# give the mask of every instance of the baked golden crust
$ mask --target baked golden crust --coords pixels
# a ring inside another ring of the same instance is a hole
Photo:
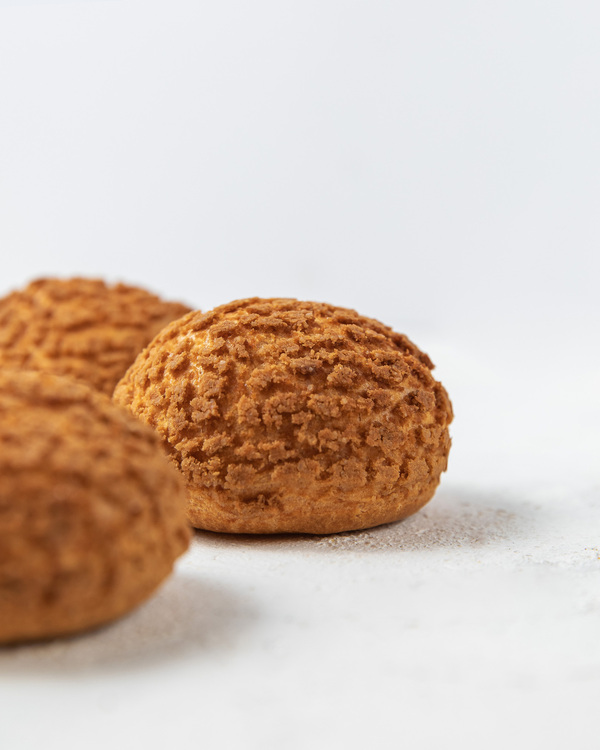
[[[147,598],[170,572],[175,559],[188,547],[190,531],[185,516],[185,487],[178,472],[165,457],[157,436],[104,396],[75,381],[43,373],[0,371],[0,644],[58,636],[97,626],[120,616]]]
[[[114,399],[158,431],[169,454],[188,482],[188,516],[194,526],[214,531],[249,533],[304,532],[322,534],[369,527],[400,519],[415,512],[431,498],[446,467],[450,442],[448,426],[452,418],[451,404],[443,387],[431,376],[432,361],[404,336],[354,311],[323,304],[286,299],[248,299],[227,304],[204,314],[192,313],[164,329],[135,361],[115,390]]]
[[[178,303],[167,302],[140,288],[119,284],[110,287],[102,280],[75,278],[71,279],[40,279],[29,284],[25,289],[13,292],[0,300],[0,367],[44,371],[76,378],[109,395],[137,355],[165,325],[189,312],[190,308]]]

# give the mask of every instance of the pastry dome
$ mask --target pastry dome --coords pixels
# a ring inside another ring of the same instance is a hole
[[[102,624],[124,614],[148,597],[170,573],[175,560],[189,544],[189,528],[185,515],[185,488],[179,473],[166,458],[155,433],[113,404],[107,397],[76,381],[44,373],[0,371],[0,644],[69,634]]]
[[[404,336],[375,320],[329,304],[283,299],[251,299],[236,301],[205,313],[192,313],[166,327],[140,355],[115,389],[114,399],[157,431],[165,448],[186,479],[188,490],[188,517],[193,525],[207,530],[244,533],[300,532],[321,534],[364,528],[398,520],[415,512],[431,499],[447,464],[452,407],[445,390],[432,376],[432,361]]]
[[[48,278],[34,281],[22,290],[13,292],[0,300],[0,368],[39,370],[76,378],[109,395],[137,355],[166,324],[189,312],[189,308],[179,303],[167,302],[143,289],[122,284],[111,286],[100,280],[77,278],[64,280]]]

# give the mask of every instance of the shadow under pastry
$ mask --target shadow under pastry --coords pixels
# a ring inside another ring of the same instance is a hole
[[[212,652],[233,649],[239,636],[249,628],[256,616],[251,604],[243,595],[185,572],[178,572],[160,589],[156,595],[130,614],[108,625],[70,637],[50,641],[8,646],[0,649],[0,673],[17,675],[48,674],[66,676],[79,672],[92,671],[117,671],[149,668],[165,660],[185,656],[191,652]]]
[[[514,540],[525,532],[525,527],[530,525],[530,519],[524,516],[523,504],[515,497],[484,491],[464,490],[459,487],[440,488],[433,500],[416,514],[400,521],[368,529],[327,535],[283,534],[268,535],[226,534],[196,530],[195,537],[202,545],[220,549],[235,546],[283,551],[290,549],[311,552],[382,552],[392,550],[417,551],[435,548],[478,548],[507,539]]]

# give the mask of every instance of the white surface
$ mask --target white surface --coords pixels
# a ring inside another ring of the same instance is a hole
[[[147,606],[107,629],[69,641],[0,651],[0,746],[1,750],[188,746],[258,748],[475,748],[595,746],[599,732],[600,666],[600,400],[599,305],[600,101],[597,96],[599,10],[583,1],[485,3],[289,2],[25,2],[0,0],[0,295],[36,276],[88,274],[138,283],[205,308],[245,295],[288,295],[352,306],[405,332],[431,354],[456,409],[450,467],[437,496],[423,512],[401,524],[332,538],[248,539],[199,534],[174,576]]]
[[[136,614],[105,630],[69,642],[18,649],[1,655],[3,714],[0,736],[5,747],[36,748],[43,737],[53,747],[170,747],[178,743],[216,747],[274,748],[385,747],[561,747],[593,746],[598,730],[598,688],[600,684],[600,563],[597,531],[600,521],[597,499],[588,494],[487,495],[447,488],[427,510],[404,523],[357,534],[320,539],[237,540],[199,534],[191,552],[159,595]]]

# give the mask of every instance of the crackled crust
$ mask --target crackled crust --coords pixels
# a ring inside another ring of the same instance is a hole
[[[189,529],[185,516],[185,488],[178,472],[165,458],[156,434],[117,407],[108,398],[77,382],[43,373],[0,371],[0,643],[51,637],[90,628],[116,618],[147,598],[170,572],[175,559],[189,546]]]
[[[140,288],[120,284],[109,286],[101,280],[75,278],[67,280],[41,279],[30,283],[25,289],[13,292],[0,300],[0,367],[44,371],[76,378],[109,395],[137,355],[165,325],[189,312],[190,308],[178,303],[167,302]]]
[[[432,361],[404,336],[354,311],[323,304],[285,299],[247,299],[225,305],[207,313],[192,313],[164,329],[137,359],[115,390],[114,399],[158,431],[169,454],[188,482],[188,515],[193,525],[214,531],[252,533],[294,532],[325,533],[364,528],[396,520],[415,512],[431,498],[447,463],[450,440],[447,428],[452,418],[451,404],[443,387],[431,376]]]

